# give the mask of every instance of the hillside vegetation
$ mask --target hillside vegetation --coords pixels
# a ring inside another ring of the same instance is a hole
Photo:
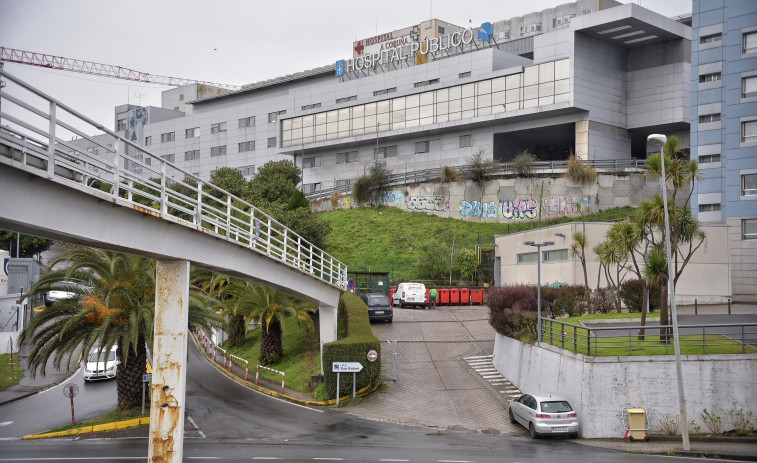
[[[537,222],[514,222],[510,224],[483,222],[470,222],[405,211],[392,207],[358,208],[317,214],[329,223],[333,229],[325,241],[327,251],[341,261],[347,264],[350,271],[365,271],[388,272],[393,283],[410,280],[421,280],[430,278],[421,263],[433,259],[444,258],[448,263],[453,241],[456,256],[465,249],[474,251],[476,244],[492,244],[494,235],[502,235],[536,228]],[[588,215],[587,221],[615,221],[632,215],[635,209],[630,207],[610,209]],[[544,226],[580,220],[580,217],[545,220],[540,223]]]

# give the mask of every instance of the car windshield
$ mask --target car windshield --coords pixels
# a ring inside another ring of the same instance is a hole
[[[545,401],[540,404],[542,413],[543,412],[560,413],[564,412],[568,412],[572,411],[570,404],[566,401]]]
[[[367,304],[370,305],[389,305],[389,298],[383,295],[369,295],[365,298],[367,299]]]
[[[98,352],[92,352],[88,358],[88,362],[105,362],[107,357],[107,361],[111,361],[115,360],[115,351],[106,352],[108,351],[104,351],[99,353],[99,360],[98,357]]]

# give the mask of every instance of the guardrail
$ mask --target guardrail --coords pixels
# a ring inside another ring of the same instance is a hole
[[[0,70],[0,76],[15,84],[4,88],[0,95],[2,99],[0,142],[11,149],[0,156],[1,163],[93,195],[118,205],[131,208],[193,229],[197,229],[253,250],[344,290],[347,283],[347,266],[334,258],[253,205],[181,168],[95,122],[10,74]],[[105,136],[89,136],[79,126],[101,131]],[[87,140],[90,152],[75,141],[76,137]],[[15,96],[14,92],[23,92],[24,96]]]
[[[442,167],[388,175],[388,187],[441,180]],[[586,160],[584,163],[590,165],[599,172],[614,172],[643,171],[645,160],[637,159],[605,160]],[[559,161],[535,161],[532,167],[534,172],[549,173],[563,173],[567,171],[568,163],[567,159]],[[305,195],[310,199],[317,199],[331,196],[335,190],[344,194],[351,193],[351,187],[349,185],[339,187],[324,189]],[[496,176],[511,174],[515,174],[511,163],[500,163],[497,167],[492,169],[491,175]],[[452,166],[464,177],[471,168],[467,165]]]
[[[277,370],[261,365],[257,365],[255,384],[258,385],[260,370],[261,368],[266,370],[281,374],[282,378],[281,389],[281,393],[284,393],[285,385],[285,372]]]
[[[589,327],[570,324],[547,318],[542,318],[542,336],[543,342],[571,351],[591,356],[606,355],[620,356],[674,354],[672,325]],[[678,325],[681,349],[697,354],[707,354],[717,350],[732,353],[757,352],[757,323]],[[645,329],[644,339],[639,339],[639,331]],[[662,329],[671,334],[659,336]]]

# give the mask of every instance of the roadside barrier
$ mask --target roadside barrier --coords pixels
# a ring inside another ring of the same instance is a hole
[[[240,357],[230,354],[229,364],[228,369],[230,373],[232,370],[232,359],[236,359],[241,362],[245,362],[245,374],[244,379],[246,380],[248,379],[249,365],[249,361]]]
[[[257,386],[259,378],[260,370],[262,368],[282,375],[282,379],[281,392],[284,393],[285,381],[285,373],[281,371],[277,370],[267,367],[261,365],[257,365],[256,378],[255,383]]]

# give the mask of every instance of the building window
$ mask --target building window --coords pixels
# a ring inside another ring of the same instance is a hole
[[[175,140],[175,132],[168,132],[170,133],[165,133],[161,134],[161,143],[173,141]]]
[[[568,249],[559,249],[557,250],[547,250],[543,251],[543,262],[559,262],[568,260]]]
[[[174,108],[175,111],[179,111],[179,106],[177,106],[175,107]]]
[[[179,97],[179,101],[184,101],[184,94],[180,94]]]
[[[345,179],[341,180],[336,180],[335,185],[336,188],[347,187],[349,187],[351,184],[352,179]]]
[[[701,164],[713,163],[717,163],[721,162],[721,155],[719,154],[713,154],[709,155],[700,155],[697,161]]]
[[[721,120],[721,115],[719,113],[715,114],[699,115],[699,123],[704,123],[717,122]]]
[[[223,156],[226,155],[226,147],[224,144],[223,146],[211,147],[211,151],[210,153],[211,157]]]
[[[243,177],[250,177],[255,175],[255,165],[251,165],[249,166],[244,166],[237,169],[242,173]]]
[[[151,136],[146,136],[145,138],[144,145],[146,146],[150,146],[151,144]]]
[[[313,157],[303,158],[302,163],[302,167],[303,169],[310,168],[321,167],[321,163],[322,159],[319,155],[318,157]]]
[[[144,160],[145,164],[149,166],[151,165],[152,158],[148,157],[147,156]]]
[[[185,161],[187,161],[196,160],[200,158],[200,154],[199,150],[192,150],[190,151],[186,151],[185,154]]]
[[[415,142],[415,154],[426,153],[430,152],[429,151],[429,141],[423,141],[419,142]]]
[[[117,122],[117,126],[116,130],[119,131],[123,131],[127,129],[126,119],[118,119]]]
[[[223,123],[216,123],[211,125],[211,134],[221,133],[226,131],[226,122],[221,122]]]
[[[570,19],[576,15],[569,14],[564,16],[553,19],[553,27],[555,27],[569,24],[570,23]]]
[[[246,128],[255,126],[255,116],[250,116],[252,117],[248,117],[239,119],[239,128]]]
[[[376,96],[382,95],[390,93],[395,93],[396,91],[396,87],[392,87],[394,88],[390,88],[382,90],[375,91],[374,90],[373,95]]]
[[[166,155],[162,155],[161,158],[168,162],[173,163],[175,162],[175,155],[173,154],[170,154]]]
[[[275,148],[277,145],[277,138],[275,137],[269,137],[267,141],[267,147],[270,148]]]
[[[276,112],[270,112],[272,113],[268,113],[268,122],[271,123],[276,122],[278,113]]]
[[[506,31],[502,31],[498,33],[498,38],[501,39],[510,39],[510,31],[508,30]]]
[[[398,155],[398,145],[393,145],[384,147],[374,148],[374,159],[382,159],[386,158],[395,157]]]
[[[720,81],[722,77],[722,76],[721,72],[714,72],[716,73],[704,74],[699,76],[699,83],[711,82],[716,81]]]
[[[238,144],[238,152],[243,152],[254,151],[255,149],[255,141],[245,141],[247,142],[242,142]]]
[[[757,142],[757,120],[753,121],[742,122],[742,142],[746,143],[751,142]]]
[[[721,209],[721,204],[700,204],[699,207],[699,211],[700,213],[711,212],[719,212]]]
[[[418,87],[423,87],[428,85],[432,85],[440,82],[440,79],[437,78],[435,79],[428,80],[426,81],[417,82],[413,85],[417,88]]]
[[[443,35],[445,34],[445,30],[444,27],[440,26],[438,26],[438,33],[439,35]]]
[[[199,126],[198,128],[194,128],[186,129],[185,132],[185,138],[196,138],[200,136],[200,131]]]
[[[94,155],[98,155],[99,153],[99,149],[98,147],[94,147],[92,152],[93,152]]]
[[[303,193],[307,195],[321,191],[321,183],[312,183],[310,184],[304,184],[303,187]]]
[[[534,32],[538,32],[542,31],[542,24],[540,23],[535,23],[533,24],[521,26],[520,31],[521,35],[525,35],[525,34]]]
[[[517,254],[517,264],[532,264],[537,263],[538,256],[538,252],[529,252],[525,253]]]
[[[741,196],[757,196],[757,174],[746,174],[741,176]]]
[[[471,76],[471,71],[467,71],[459,74],[459,78],[466,78]]]
[[[338,104],[356,100],[356,95],[337,99],[336,102]]]
[[[755,32],[751,32],[743,34],[743,48],[742,53],[745,54],[753,53],[757,52],[757,31],[753,31]]]
[[[757,97],[757,76],[751,76],[749,77],[742,78],[742,98]]]
[[[459,140],[459,148],[470,148],[471,146],[471,142],[472,136],[471,134],[467,134],[465,135],[460,135]]]
[[[757,219],[742,219],[742,239],[744,240],[753,239],[757,239]]]
[[[343,164],[350,163],[358,161],[358,151],[352,151],[348,152],[336,153],[336,164]]]
[[[700,37],[700,44],[704,44],[723,41],[722,40],[722,33],[715,33],[717,34],[713,34]]]

